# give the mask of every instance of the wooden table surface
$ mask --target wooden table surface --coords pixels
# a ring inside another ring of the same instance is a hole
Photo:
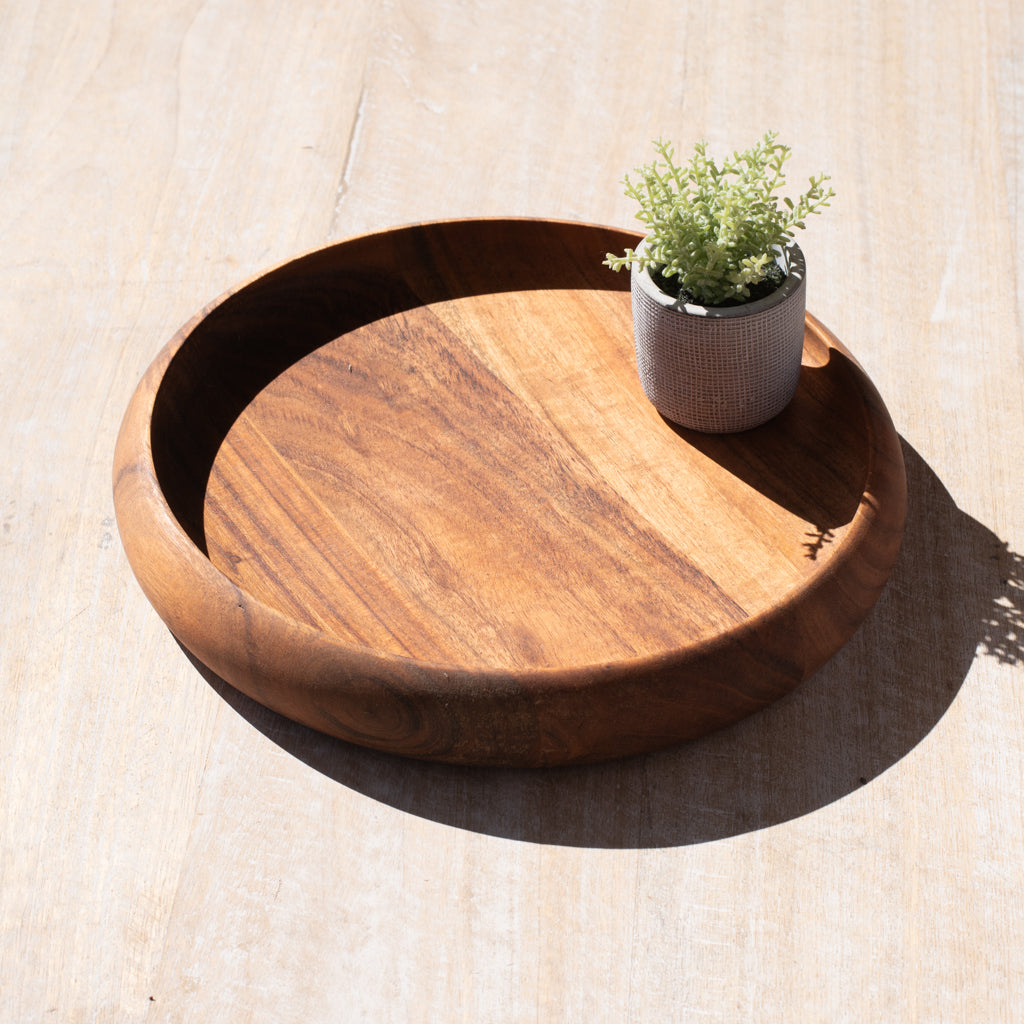
[[[0,58],[0,440],[0,1021],[264,1021],[1015,1021],[1024,1005],[1024,306],[1024,9],[1012,0],[943,3],[795,1],[784,12],[746,0],[636,4],[360,0],[299,2],[43,0],[2,5]],[[532,216],[634,226],[619,180],[662,134],[684,147],[705,136],[717,154],[747,145],[770,127],[794,146],[791,180],[829,170],[838,197],[800,238],[809,263],[807,307],[855,354],[880,391],[903,442],[909,493],[905,541],[887,590],[852,641],[797,691],[741,724],[672,750],[600,766],[551,770],[473,769],[418,763],[345,745],[265,711],[188,659],[141,593],[119,545],[110,486],[114,438],[141,374],[178,327],[218,295],[268,266],[332,241],[413,221],[474,216]]]

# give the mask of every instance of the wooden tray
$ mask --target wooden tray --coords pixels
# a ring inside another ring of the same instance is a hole
[[[602,257],[639,241],[637,234],[598,226],[533,220],[479,220],[426,224],[355,238],[288,262],[213,303],[178,333],[144,376],[127,410],[114,457],[115,506],[124,547],[140,585],[172,632],[201,662],[252,698],[291,718],[358,744],[415,757],[466,763],[542,765],[603,759],[649,750],[712,731],[769,704],[800,683],[848,639],[881,592],[899,548],[905,513],[905,477],[897,435],[876,390],[846,350],[809,315],[800,388],[791,406],[771,423],[740,435],[712,437],[688,432],[663,420],[642,395],[634,365],[628,276],[604,269]]]

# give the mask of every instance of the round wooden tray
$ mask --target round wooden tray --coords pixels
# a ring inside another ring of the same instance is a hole
[[[600,261],[640,239],[635,233],[582,224],[529,220],[478,220],[424,224],[351,239],[281,265],[214,303],[183,328],[148,369],[127,410],[114,457],[115,504],[123,545],[141,587],[175,636],[210,669],[255,700],[295,720],[349,741],[414,757],[466,763],[540,765],[596,760],[649,750],[709,732],[769,704],[800,683],[848,639],[882,590],[899,547],[906,508],[901,448],[887,411],[866,375],[836,339],[808,315],[801,385],[790,408],[764,427],[732,436],[697,435],[667,423],[644,398],[634,368],[628,275],[611,273]]]

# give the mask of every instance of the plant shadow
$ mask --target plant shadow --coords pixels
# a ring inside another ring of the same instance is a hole
[[[662,752],[594,766],[547,769],[478,769],[417,762],[355,747],[285,719],[249,699],[192,659],[198,670],[228,704],[280,747],[340,785],[403,811],[453,827],[526,842],[597,848],[650,848],[698,844],[763,829],[818,810],[869,783],[908,754],[932,730],[956,698],[976,655],[990,656],[1006,664],[1024,664],[1024,559],[981,524],[959,510],[925,461],[903,441],[908,488],[908,513],[903,546],[886,590],[856,635],[834,658],[794,692],[763,711],[714,734]]]
[[[736,434],[714,434],[691,430],[663,418],[667,426],[692,447],[779,506],[813,526],[804,545],[807,558],[815,561],[822,548],[833,541],[834,531],[849,524],[859,510],[869,469],[871,436],[865,425],[863,384],[851,358],[835,348],[829,348],[824,362],[804,363],[797,392],[780,415],[757,427]]]

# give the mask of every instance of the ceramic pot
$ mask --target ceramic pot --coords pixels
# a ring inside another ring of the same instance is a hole
[[[777,259],[788,277],[776,291],[757,301],[732,307],[708,307],[684,303],[664,293],[645,270],[632,269],[632,305],[638,370],[644,393],[665,418],[684,427],[710,433],[739,432],[762,424],[782,411],[794,395],[800,374],[805,312],[805,263],[801,250],[794,243]]]

